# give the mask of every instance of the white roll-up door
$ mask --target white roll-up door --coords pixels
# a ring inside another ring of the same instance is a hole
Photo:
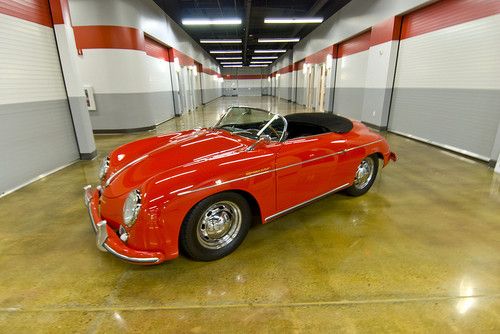
[[[353,119],[360,120],[362,115],[367,68],[370,42],[370,30],[364,33],[339,44],[336,77],[335,83],[334,104],[334,113]]]
[[[500,15],[490,11],[494,1],[458,1],[439,2],[406,15],[403,19],[402,35],[397,64],[393,96],[389,121],[389,130],[398,133],[409,136],[485,160],[489,160],[500,117]]]
[[[18,11],[12,15],[12,11],[7,15],[0,10],[0,103],[0,174],[0,194],[20,186],[43,174],[65,165],[79,158],[79,154],[59,60],[48,4],[47,0],[26,2],[15,7]],[[41,22],[32,22],[36,19]]]

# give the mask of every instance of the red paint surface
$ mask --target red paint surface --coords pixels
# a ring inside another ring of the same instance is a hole
[[[291,139],[281,143],[275,142],[258,146],[252,151],[247,151],[248,146],[253,144],[255,140],[230,134],[223,130],[203,129],[199,131],[190,130],[141,140],[127,144],[110,153],[110,166],[107,177],[136,159],[147,154],[146,158],[126,168],[104,189],[101,199],[100,214],[94,209],[95,221],[106,219],[111,229],[118,229],[122,223],[122,210],[124,201],[131,190],[140,189],[142,196],[142,207],[136,222],[131,228],[124,226],[130,236],[126,245],[117,238],[111,238],[112,247],[119,252],[133,257],[150,257],[154,254],[162,261],[174,258],[178,255],[178,243],[180,227],[186,215],[196,203],[209,196],[224,191],[243,191],[253,197],[259,206],[263,223],[266,218],[345,184],[352,184],[358,164],[364,157],[378,152],[384,156],[384,166],[392,157],[388,144],[381,136],[368,130],[362,123],[355,122],[353,130],[346,134],[331,133]],[[97,207],[98,199],[95,194],[91,205]],[[350,149],[346,152],[321,159],[325,155],[341,152]],[[182,194],[187,190],[198,190],[193,192]],[[247,177],[258,171],[259,175]]]
[[[459,24],[490,16],[500,13],[500,0],[442,0],[435,3],[417,10],[404,16],[402,27],[401,39],[409,38]]]
[[[339,44],[338,51],[338,56],[339,58],[354,54],[368,50],[370,46],[371,32],[370,30],[367,31],[345,41]]]
[[[71,20],[69,8],[68,0],[49,0],[50,6],[50,8],[52,15],[53,24],[63,24],[66,22],[71,25]]]
[[[182,66],[190,66],[195,65],[195,60],[189,56],[176,49],[173,49],[173,55],[174,57],[179,59],[179,64]]]
[[[203,67],[202,70],[202,72],[208,75],[216,75],[217,77],[221,77],[221,74],[212,69],[207,67]]]
[[[17,0],[0,0],[0,13],[11,16],[28,21],[43,25],[49,27],[53,27],[49,4],[48,0],[25,0],[21,1]]]
[[[169,48],[166,46],[162,44],[147,36],[144,36],[144,49],[147,55],[160,59],[167,61],[170,61],[169,52]]]
[[[260,74],[256,75],[246,74],[248,75],[241,74],[243,75],[225,75],[224,78],[230,80],[243,80],[256,79],[260,79],[267,78],[268,75]]]
[[[123,49],[144,50],[144,36],[143,32],[135,28],[116,26],[73,26],[77,49]]]
[[[401,31],[402,18],[401,16],[397,16],[386,20],[380,23],[373,26],[371,32],[370,46],[381,44],[390,41],[395,40],[399,40],[400,35]]]
[[[326,59],[328,54],[332,55],[332,57],[336,58],[336,54],[334,54],[334,50],[336,50],[335,45],[332,45],[328,47],[308,56],[305,58],[305,62],[309,64],[321,64],[326,62]]]

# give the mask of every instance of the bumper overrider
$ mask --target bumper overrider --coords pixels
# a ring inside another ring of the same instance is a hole
[[[106,220],[102,220],[99,213],[98,208],[100,193],[99,188],[93,188],[89,185],[84,187],[84,200],[87,207],[92,227],[96,234],[96,240],[97,248],[104,252],[108,252],[117,257],[126,261],[138,264],[157,264],[165,260],[164,254],[160,252],[153,252],[136,250],[129,247],[124,243],[113,229],[107,224]]]

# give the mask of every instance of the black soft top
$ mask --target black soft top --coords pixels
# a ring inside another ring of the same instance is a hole
[[[301,123],[310,124],[325,128],[329,132],[333,132],[337,133],[342,134],[349,132],[353,127],[352,121],[344,117],[339,116],[331,113],[324,113],[314,112],[312,113],[299,113],[287,115],[285,117],[289,123]]]

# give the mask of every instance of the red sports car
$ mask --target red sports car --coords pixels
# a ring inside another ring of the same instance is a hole
[[[156,264],[177,257],[180,249],[192,259],[204,261],[219,259],[234,251],[242,242],[254,220],[265,223],[326,195],[342,190],[353,197],[367,193],[375,180],[380,160],[384,167],[391,160],[396,160],[385,139],[358,122],[327,113],[301,113],[282,116],[255,107],[230,107],[214,127],[177,132],[136,141],[119,147],[104,159],[100,171],[101,184],[95,188],[85,186],[85,199],[93,229],[97,234],[97,247],[129,262],[144,264]]]

